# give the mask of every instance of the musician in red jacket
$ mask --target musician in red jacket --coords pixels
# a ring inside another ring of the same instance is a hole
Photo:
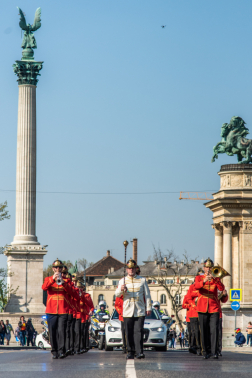
[[[84,336],[85,338],[84,345],[87,352],[90,348],[89,341],[89,327],[91,322],[90,321],[90,317],[92,316],[94,309],[94,307],[92,299],[89,293],[86,293],[86,288],[85,283],[82,287],[83,292],[85,300],[86,307],[88,311],[88,312],[86,315],[85,327],[84,332]]]
[[[186,317],[187,329],[188,335],[189,353],[193,353],[196,354],[196,350],[194,350],[193,345],[192,334],[190,320],[190,316],[189,318],[191,307],[188,301],[188,298],[187,293],[184,297],[182,305],[182,308],[187,310]]]
[[[189,314],[190,320],[191,330],[192,334],[193,346],[195,348],[198,355],[201,355],[201,345],[200,334],[198,316],[197,305],[198,295],[199,291],[195,289],[195,287],[193,283],[189,288],[187,295],[187,299],[190,305],[190,316]]]
[[[49,334],[51,347],[52,347],[51,352],[53,356],[53,359],[61,358],[65,358],[64,350],[65,352],[66,327],[69,310],[69,296],[71,293],[71,289],[67,281],[68,280],[64,281],[61,275],[63,266],[63,263],[58,259],[53,262],[52,267],[54,274],[50,277],[46,277],[42,286],[42,290],[47,291],[47,299],[46,310]]]
[[[116,297],[115,304],[115,308],[119,316],[119,320],[121,321],[121,330],[122,334],[123,348],[123,354],[126,354],[126,336],[124,323],[123,314],[123,295],[120,297]]]
[[[195,279],[195,283],[194,285],[196,290],[199,290],[198,298],[197,307],[201,337],[202,350],[203,358],[207,359],[212,356],[216,359],[218,359],[217,346],[217,342],[219,321],[219,317],[220,307],[218,299],[218,290],[222,292],[225,288],[219,278],[214,278],[211,273],[211,269],[214,265],[212,260],[209,258],[204,261],[204,275],[197,276]]]

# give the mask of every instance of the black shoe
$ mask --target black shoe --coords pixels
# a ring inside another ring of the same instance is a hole
[[[201,351],[197,351],[197,355],[199,356],[203,356],[202,355]]]
[[[218,354],[214,354],[213,357],[214,359],[218,359]]]
[[[83,353],[86,353],[88,350],[87,349],[83,349]]]
[[[222,357],[222,353],[220,352],[217,354],[221,357]]]
[[[197,354],[197,350],[195,348],[191,347],[190,349],[189,347],[189,353],[196,354]]]
[[[52,359],[58,359],[58,356],[56,355],[52,355]]]
[[[143,353],[141,353],[141,358],[144,359],[145,358],[145,354]]]
[[[71,354],[71,351],[69,350],[67,350],[65,354],[67,356]]]
[[[141,359],[141,353],[139,353],[135,356],[137,359]]]
[[[84,350],[80,350],[80,354],[83,354],[84,352]]]
[[[81,354],[81,352],[79,351],[77,351],[76,354]]]
[[[70,354],[73,355],[76,353],[73,351],[72,350]]]
[[[203,359],[208,359],[209,357],[206,353],[204,356],[203,354]]]
[[[134,354],[132,353],[128,353],[126,357],[126,359],[134,359]]]
[[[61,359],[65,358],[65,354],[64,353],[60,353],[59,356],[60,360]]]

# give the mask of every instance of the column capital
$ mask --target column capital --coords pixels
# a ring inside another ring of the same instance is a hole
[[[232,224],[237,222],[225,221],[221,223],[220,223],[223,227],[223,232],[226,233],[231,233],[232,231],[232,226],[235,224]]]
[[[40,76],[39,72],[43,67],[43,62],[31,61],[21,61],[17,60],[13,65],[13,68],[14,72],[18,77],[18,84],[20,85],[24,84],[37,85],[38,80],[37,76]]]
[[[215,223],[211,225],[213,226],[212,227],[214,230],[219,232],[222,233],[223,229],[223,227],[221,223]]]

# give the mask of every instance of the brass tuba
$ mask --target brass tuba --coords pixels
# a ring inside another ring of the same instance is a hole
[[[218,264],[217,265],[212,267],[211,269],[211,273],[214,278],[219,278],[221,279],[227,276],[231,276],[227,271]]]

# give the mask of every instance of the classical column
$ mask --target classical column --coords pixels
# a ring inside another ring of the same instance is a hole
[[[22,84],[19,85],[18,118],[17,145],[17,157],[16,180],[16,231],[12,245],[33,244],[38,244],[36,234],[36,86],[35,84],[36,80],[24,80],[18,71],[18,75]],[[20,72],[22,76],[25,70],[25,74],[35,62],[32,62],[25,65],[24,69]]]
[[[223,222],[223,263],[222,267],[226,270],[231,273],[232,271],[232,222]],[[228,277],[224,277],[223,282],[228,293],[229,295],[229,291],[232,286],[232,277],[230,276],[226,276]]]
[[[213,224],[212,226],[215,230],[215,243],[214,258],[214,262],[216,266],[217,262],[220,266],[223,266],[223,235],[222,226],[219,224]]]

